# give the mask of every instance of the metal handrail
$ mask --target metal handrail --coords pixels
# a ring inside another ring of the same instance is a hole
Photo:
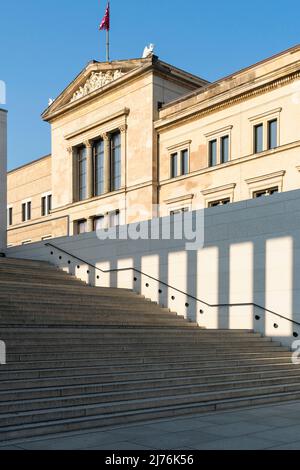
[[[207,306],[212,308],[231,307],[254,307],[276,316],[300,327],[300,323],[296,321],[286,317],[278,313],[252,302],[246,303],[217,304],[211,304],[168,284],[165,282],[160,280],[133,267],[113,269],[107,270],[103,270],[73,254],[68,252],[65,250],[50,243],[45,243],[45,246],[49,246],[69,256],[74,258],[88,266],[92,267],[92,268],[105,274],[116,272],[132,271],[136,273],[144,276],[158,283],[190,298]]]

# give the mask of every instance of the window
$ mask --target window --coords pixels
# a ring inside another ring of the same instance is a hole
[[[86,178],[87,167],[86,154],[86,148],[81,146],[78,150],[78,169],[79,183],[78,187],[79,191],[79,199],[80,201],[85,200],[87,195]]]
[[[99,196],[103,194],[104,192],[104,141],[102,140],[98,140],[100,141],[95,142],[93,151],[94,159],[94,196]]]
[[[186,208],[175,209],[170,211],[170,216],[174,216],[188,212],[189,212],[189,208],[185,207]]]
[[[104,216],[98,216],[93,219],[93,227],[94,231],[96,231],[101,230],[105,228],[104,226],[104,222],[105,220]]]
[[[7,211],[7,224],[8,226],[12,226],[13,224],[13,208],[11,207],[9,207]]]
[[[209,141],[209,166],[211,167],[217,165],[217,141],[216,139]]]
[[[187,175],[190,170],[189,158],[190,160],[190,151],[192,140],[187,140],[182,142],[178,143],[167,148],[170,168],[169,175],[170,179],[177,178],[177,177]]]
[[[44,236],[40,239],[43,241],[48,240],[52,238],[52,235],[47,235],[45,236]]]
[[[277,147],[277,143],[278,127],[278,123],[277,119],[275,119],[268,122],[268,150],[273,149]]]
[[[189,153],[187,149],[181,151],[181,175],[185,175],[188,174],[189,170]]]
[[[221,164],[223,163],[227,163],[229,160],[229,136],[227,135],[222,137],[221,138]]]
[[[171,155],[170,172],[171,178],[176,178],[178,175],[178,167],[177,163],[178,155],[179,154],[175,153]]]
[[[43,216],[48,216],[52,208],[52,195],[48,194],[50,195],[46,195],[41,198],[41,215]]]
[[[27,201],[27,202],[22,203],[22,222],[24,222],[30,220],[31,220],[31,201]]]
[[[208,163],[208,167],[214,167],[214,166],[227,163],[231,158],[230,152],[231,144],[231,137],[233,126],[229,125],[218,130],[215,130],[204,135],[206,136],[207,142]]]
[[[111,191],[115,191],[121,189],[121,136],[120,132],[115,132],[117,133],[112,134],[111,139]]]
[[[226,205],[231,203],[230,198],[224,198],[226,199],[215,200],[217,201],[212,201],[208,203],[208,207],[214,207]]]
[[[86,229],[87,221],[85,220],[81,220],[77,221],[77,235],[86,233]]]
[[[259,124],[259,125],[254,126],[254,153],[258,153],[262,152],[264,148],[263,145],[263,124]]]
[[[109,226],[111,227],[115,227],[119,226],[120,222],[120,212],[121,211],[117,210],[112,212],[109,214]]]
[[[282,108],[280,107],[260,114],[249,118],[249,120],[252,126],[253,138],[253,144],[252,153],[256,154],[277,148],[280,144],[280,113],[282,112]]]
[[[277,187],[273,187],[268,189],[256,191],[253,194],[253,198],[259,198],[265,196],[269,196],[279,192],[279,188]]]

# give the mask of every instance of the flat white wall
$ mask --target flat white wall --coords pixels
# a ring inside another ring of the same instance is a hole
[[[227,304],[254,303],[300,323],[300,189],[272,196],[194,212],[189,214],[194,220],[204,213],[204,246],[194,251],[186,251],[186,240],[99,240],[95,233],[49,240],[53,244],[104,270],[111,270],[133,267],[173,287],[168,287],[146,276],[127,271],[105,273],[96,270],[75,259],[41,243],[7,249],[7,255],[13,257],[47,260],[93,285],[129,288],[141,293],[204,327],[211,328],[253,329],[289,345],[295,340],[293,333],[300,333],[299,327],[273,314],[254,307],[237,305],[228,307]],[[173,288],[188,293],[201,301],[189,297]],[[205,303],[225,305],[221,307],[209,306]],[[173,230],[173,219],[167,218],[170,224]],[[201,234],[200,224],[197,232]]]
[[[7,115],[6,111],[0,109],[0,251],[2,251],[6,248],[7,240]]]

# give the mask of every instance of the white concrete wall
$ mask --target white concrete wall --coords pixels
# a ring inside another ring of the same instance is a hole
[[[253,329],[289,345],[294,340],[293,333],[300,333],[300,327],[272,314],[251,306],[214,307],[204,304],[254,303],[300,323],[300,189],[267,197],[199,211],[188,214],[195,219],[204,213],[204,246],[195,251],[186,251],[186,240],[99,240],[95,233],[50,240],[53,244],[104,270],[133,267],[172,286],[167,287],[146,276],[141,276],[130,271],[108,273],[96,271],[83,263],[41,243],[8,249],[7,256],[46,260],[76,275],[90,283],[100,286],[123,287],[133,289],[188,318],[207,328],[222,328]],[[204,302],[194,300],[172,288],[186,292]],[[201,225],[197,233],[201,235]]]
[[[0,109],[0,251],[6,249],[7,231],[7,115],[6,111]]]

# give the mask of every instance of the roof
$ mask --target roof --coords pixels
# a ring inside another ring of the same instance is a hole
[[[48,155],[38,158],[20,166],[8,171],[7,174],[10,174],[27,167],[31,165],[36,164],[48,158],[52,158],[50,157],[53,155],[49,154]]]

